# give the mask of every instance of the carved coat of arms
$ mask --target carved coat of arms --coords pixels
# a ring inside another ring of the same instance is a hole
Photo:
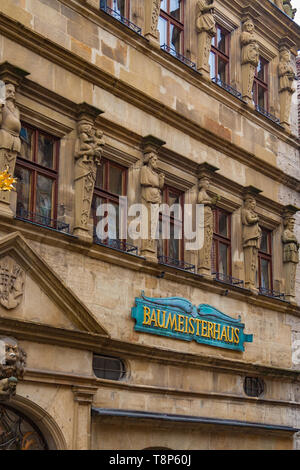
[[[0,260],[0,304],[7,309],[12,309],[18,306],[21,302],[24,290],[24,286],[25,274],[22,268],[18,265],[14,259],[8,256],[6,256]]]

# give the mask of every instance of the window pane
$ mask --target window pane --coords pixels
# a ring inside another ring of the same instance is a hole
[[[224,34],[224,30],[223,32],[219,27],[217,30],[217,34],[216,38],[217,42],[217,46],[216,46],[218,50],[219,50],[225,54],[227,53],[226,48],[226,34]]]
[[[25,159],[29,160],[33,160],[34,139],[34,132],[32,129],[28,128],[22,127],[20,134],[21,142],[21,147],[20,156]]]
[[[106,189],[105,186],[105,164],[99,164],[101,165],[97,167],[97,172],[95,185],[97,188]]]
[[[222,213],[219,213],[219,234],[225,237],[228,237],[228,216],[224,213],[220,212]]]
[[[171,224],[170,227],[170,231],[169,250],[169,257],[179,260],[180,258],[180,244],[179,246],[180,240],[178,239],[174,239],[175,235],[174,224]]]
[[[181,1],[179,0],[170,0],[170,15],[179,21],[180,21],[180,5]]]
[[[270,289],[270,262],[267,260],[261,258],[261,287],[266,289]]]
[[[210,68],[210,76],[211,78],[215,78],[216,77],[215,68],[215,64],[216,58],[214,53],[212,52],[210,52],[209,62]]]
[[[227,62],[223,61],[219,56],[218,61],[218,80],[219,78],[222,82],[227,83]]]
[[[16,166],[15,172],[15,176],[17,179],[16,185],[17,197],[17,203],[16,212],[18,216],[23,217],[28,217],[30,211],[31,193],[30,188],[31,190],[31,172],[28,170],[21,167]]]
[[[266,81],[266,74],[265,72],[266,62],[261,59],[260,59],[257,67],[256,74],[259,79],[263,81]]]
[[[262,229],[262,234],[260,247],[260,251],[262,251],[266,253],[268,253],[270,252],[269,241],[269,233],[267,231],[263,230]]]
[[[94,225],[96,230],[98,225],[98,230],[96,234],[99,239],[104,241],[108,239],[113,240],[119,239],[119,208],[118,204],[98,196],[94,196],[92,204],[92,212],[94,219]],[[104,206],[101,212],[102,215],[97,215],[97,210],[100,205]]]
[[[260,106],[265,109],[267,108],[266,99],[266,90],[262,87],[258,85],[257,87],[258,91],[258,100],[257,104]]]
[[[94,355],[93,360],[93,370],[95,374],[98,378],[102,378],[112,380],[119,380],[123,377],[125,370],[124,366],[121,360],[117,358],[113,358],[109,357]]]
[[[162,0],[161,5],[161,9],[162,9],[167,12],[167,0]]]
[[[228,246],[224,244],[220,243],[219,244],[219,273],[226,274],[228,274]]]
[[[36,200],[36,214],[40,216],[37,220],[41,223],[50,224],[50,220],[52,217],[53,203],[54,181],[51,179],[41,175],[37,175]]]
[[[212,247],[211,257],[212,269],[212,273],[218,272],[217,271],[217,262],[216,258],[217,248],[217,241],[215,240],[213,240]]]
[[[177,53],[181,53],[181,33],[182,31],[176,26],[172,24],[170,24],[170,46],[175,49]]]
[[[108,187],[109,192],[114,193],[112,194],[122,195],[123,193],[123,170],[119,168],[112,165],[109,165],[109,189]]]
[[[38,139],[38,149],[37,162],[41,165],[45,167],[53,169],[54,165],[54,141],[50,138],[41,134],[39,134]]]
[[[114,10],[122,16],[126,16],[125,13],[125,0],[113,0],[112,5],[112,9]]]
[[[161,17],[159,17],[158,25],[158,29],[160,34],[160,45],[168,44],[167,43],[167,21]]]

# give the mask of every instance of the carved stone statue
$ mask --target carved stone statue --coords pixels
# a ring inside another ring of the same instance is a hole
[[[296,77],[293,67],[291,63],[291,57],[290,52],[287,48],[283,48],[280,53],[280,60],[278,68],[279,84],[280,108],[280,122],[288,131],[290,127],[290,115],[292,96],[295,91],[293,84]]]
[[[76,143],[75,158],[75,223],[74,234],[84,238],[89,239],[88,230],[88,223],[89,219],[94,187],[96,179],[97,168],[100,164],[105,142],[102,131],[98,130],[94,127],[93,123],[87,120],[80,120],[78,126],[78,138]]]
[[[299,249],[300,245],[294,233],[294,227],[295,219],[291,215],[287,215],[284,219],[284,230],[282,235],[283,251],[284,274],[285,280],[285,291],[286,299],[290,301],[295,301],[295,285],[297,264],[299,263]]]
[[[203,247],[199,250],[198,261],[198,273],[210,276],[211,274],[211,255],[212,251],[213,231],[213,210],[212,212],[213,201],[211,197],[207,194],[210,184],[210,179],[205,176],[199,179],[199,185],[198,204],[204,204],[204,236]]]
[[[155,238],[157,231],[157,227],[159,211],[159,205],[161,202],[161,191],[164,186],[164,174],[157,171],[157,165],[158,157],[156,152],[152,150],[148,153],[144,153],[144,164],[141,170],[140,176],[141,192],[141,198],[144,208],[142,232],[142,242],[141,255],[153,261],[157,261],[157,241]]]
[[[23,379],[24,369],[26,362],[26,354],[14,338],[4,337],[0,337],[0,400],[7,400],[16,394],[16,387],[19,379]]]
[[[198,33],[198,54],[197,67],[199,71],[203,74],[204,78],[210,79],[210,73],[209,58],[211,47],[211,43],[212,39],[216,34],[216,23],[213,15],[214,11],[214,0],[198,0],[196,7],[196,29]]]
[[[9,256],[6,256],[0,260],[0,304],[7,309],[12,309],[18,306],[21,302],[24,290],[24,282],[25,274],[22,268]]]
[[[241,42],[242,52],[242,95],[244,100],[249,104],[253,106],[252,92],[255,73],[255,70],[258,65],[259,61],[259,47],[255,38],[254,31],[255,29],[253,21],[251,19],[247,19],[242,26]]]
[[[283,0],[274,0],[275,5],[282,10],[284,9],[283,4]]]
[[[242,239],[244,255],[245,283],[245,287],[254,290],[256,289],[258,264],[258,251],[260,247],[261,236],[262,232],[259,226],[259,219],[255,211],[256,205],[256,200],[252,195],[248,194],[245,198],[244,206],[242,210]]]
[[[4,104],[0,104],[0,172],[8,168],[9,173],[13,176],[17,156],[21,149],[21,141],[19,136],[21,128],[20,115],[19,109],[15,105],[15,86],[9,82],[6,86],[6,100]],[[7,215],[11,217],[13,216],[12,212],[9,207],[10,199],[10,192],[0,191],[0,200],[3,206],[7,205]],[[5,213],[5,210],[0,211]]]
[[[295,18],[295,16],[297,9],[293,8],[292,5],[291,0],[283,0],[283,9],[285,13],[293,19]]]

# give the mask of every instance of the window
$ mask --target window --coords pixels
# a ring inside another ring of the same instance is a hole
[[[24,218],[40,224],[57,228],[56,224],[57,210],[57,190],[58,174],[59,152],[59,141],[58,139],[39,130],[23,124],[20,135],[21,141],[21,151],[16,163],[15,174],[17,181],[16,185],[17,199],[16,213],[17,217]]]
[[[260,56],[259,63],[256,69],[255,74],[253,86],[253,98],[255,105],[256,105],[264,110],[268,111],[268,62]]]
[[[163,0],[161,4],[160,16],[159,18],[158,27],[160,34],[160,45],[166,45],[175,50],[179,54],[183,54],[184,50],[184,36],[183,13],[183,0]]]
[[[213,235],[212,256],[212,269],[213,273],[218,273],[225,276],[231,276],[231,215],[227,212],[218,208],[213,211],[214,217],[214,231]]]
[[[246,377],[244,381],[244,391],[247,396],[254,397],[258,397],[263,394],[263,393],[265,389],[265,385],[264,380],[258,377]]]
[[[124,377],[125,373],[125,368],[123,362],[118,358],[99,355],[93,355],[93,370],[96,377],[111,380],[120,380]]]
[[[258,267],[259,285],[260,289],[267,291],[273,289],[272,282],[272,249],[271,245],[272,241],[271,232],[262,228],[262,233],[261,244],[258,256]]]
[[[160,214],[159,228],[158,256],[163,257],[165,262],[172,264],[172,262],[176,260],[183,261],[184,257],[183,221],[183,201],[184,197],[182,192],[176,189],[166,186],[164,187],[163,194],[163,203],[167,205],[171,209],[175,203],[177,206],[178,210],[174,211],[174,209],[170,211],[170,215],[165,214]],[[163,224],[164,220],[166,224],[170,224],[170,233],[169,239],[162,239],[163,231]]]
[[[110,8],[123,17],[129,18],[130,16],[130,9],[129,0],[101,0],[100,5],[101,9],[106,9],[106,7]]]
[[[115,209],[116,220],[114,216],[113,212],[109,213],[105,212],[102,216],[106,218],[108,215],[108,223],[103,230],[107,233],[108,242],[110,240],[118,240],[120,235],[119,218],[119,196],[125,196],[127,191],[126,187],[127,185],[126,178],[127,180],[127,169],[109,160],[102,159],[101,164],[98,168],[95,185],[94,194],[92,205],[92,212],[94,220],[94,226],[96,230],[97,223],[102,219],[95,214],[99,205],[106,204],[111,204]]]
[[[216,35],[212,39],[211,49],[210,56],[210,72],[211,78],[215,78],[219,80],[224,83],[229,84],[230,79],[229,76],[229,53],[230,33],[221,26],[217,25],[216,27],[217,31]]]

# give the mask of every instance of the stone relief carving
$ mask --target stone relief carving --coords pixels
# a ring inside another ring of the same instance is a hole
[[[24,290],[25,273],[21,267],[17,264],[15,260],[8,256],[6,256],[0,260],[0,304],[7,309],[12,309],[18,306],[21,302]]]
[[[7,400],[14,396],[16,392],[16,387],[19,379],[23,379],[25,364],[26,366],[26,354],[18,344],[17,339],[6,337],[0,337],[0,400]]]
[[[283,220],[284,228],[282,236],[283,250],[284,275],[285,279],[285,293],[286,299],[292,302],[295,301],[295,297],[296,293],[295,290],[296,272],[297,266],[299,262],[299,249],[300,245],[298,241],[294,232],[294,228],[295,220],[293,216],[293,212],[287,211],[285,215]]]
[[[96,128],[91,120],[81,119],[78,124],[78,135],[75,152],[75,226],[74,233],[83,238],[87,237],[88,225],[95,181],[96,181],[97,168],[100,164],[105,142],[102,131]]]
[[[260,247],[261,236],[262,232],[259,226],[259,218],[255,211],[256,205],[256,200],[253,194],[246,194],[244,201],[244,206],[242,210],[242,238],[244,257],[245,281],[245,287],[251,289],[256,290],[257,282],[258,260],[258,251]]]
[[[198,54],[197,67],[199,71],[203,74],[204,78],[210,79],[210,75],[209,56],[210,54],[212,37],[214,37],[216,33],[216,23],[213,14],[215,5],[213,0],[198,0],[196,6],[196,29],[198,33]]]
[[[143,229],[141,255],[153,261],[157,261],[157,241],[152,235],[156,234],[157,228],[159,205],[161,201],[162,190],[164,186],[165,177],[163,173],[159,173],[157,170],[158,154],[157,156],[158,148],[164,143],[150,136],[149,136],[144,139],[144,164],[141,169],[140,175],[141,193],[141,197],[142,203],[145,209],[143,217],[142,231]]]
[[[6,102],[0,105],[0,169],[1,171],[7,168],[10,174],[13,175],[17,156],[21,149],[21,141],[19,136],[21,128],[20,115],[19,109],[15,105],[16,98],[15,95],[15,87],[11,82],[6,85]],[[0,201],[9,206],[10,200],[10,192],[0,191]],[[7,212],[11,212],[8,206]]]
[[[297,9],[293,8],[292,5],[291,0],[283,0],[283,9],[285,13],[293,19],[295,18],[295,16]]]
[[[282,10],[284,9],[283,4],[283,0],[274,0],[275,5]]]
[[[241,42],[242,52],[242,94],[243,98],[248,104],[253,105],[252,91],[253,87],[253,83],[255,74],[255,70],[258,65],[259,61],[259,47],[256,39],[255,38],[254,31],[255,29],[253,21],[250,19],[246,19],[242,26]]]
[[[291,55],[289,50],[285,46],[280,52],[280,60],[278,68],[279,84],[280,108],[280,121],[283,126],[288,130],[290,129],[290,116],[292,96],[296,90],[293,84],[296,77],[291,61]]]
[[[152,5],[152,15],[151,28],[151,32],[154,36],[157,35],[158,23],[160,11],[161,0],[153,0]]]
[[[148,0],[145,4],[145,35],[153,44],[157,43],[157,47],[159,47],[159,40],[158,23],[160,12],[161,0]]]

